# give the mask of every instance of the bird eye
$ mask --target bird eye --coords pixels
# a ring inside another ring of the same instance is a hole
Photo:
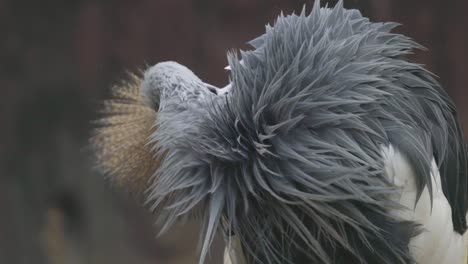
[[[206,86],[209,91],[217,95],[218,95],[218,88],[217,88],[214,86],[208,85]]]

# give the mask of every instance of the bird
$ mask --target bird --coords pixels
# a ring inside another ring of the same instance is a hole
[[[228,53],[229,84],[222,88],[203,81],[185,66],[173,61],[160,62],[128,77],[126,81],[114,86],[111,98],[105,101],[91,140],[97,166],[110,182],[134,193],[154,215],[163,232],[180,220],[196,218],[202,221],[199,264],[203,264],[216,233],[221,233],[226,241],[225,264],[336,263],[360,264],[389,263],[410,264],[467,263],[468,250],[467,219],[468,195],[467,150],[462,127],[453,101],[431,72],[406,57],[413,52],[425,48],[407,36],[392,31],[400,24],[391,22],[372,22],[355,9],[345,9],[341,0],[334,7],[322,6],[315,0],[312,10],[278,16],[273,25],[267,25],[265,33],[249,42],[251,49]]]

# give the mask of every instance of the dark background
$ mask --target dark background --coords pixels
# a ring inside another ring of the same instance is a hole
[[[313,1],[277,0],[102,0],[0,0],[0,242],[0,263],[49,263],[54,264],[73,263],[154,263],[175,264],[196,263],[197,223],[192,223],[178,227],[162,238],[156,239],[153,221],[145,211],[129,198],[106,185],[101,176],[93,172],[85,146],[90,133],[90,122],[94,117],[99,101],[108,96],[110,85],[118,81],[126,70],[134,71],[145,65],[167,60],[174,60],[186,65],[207,82],[217,85],[226,85],[226,50],[246,48],[244,43],[263,32],[265,23],[271,23],[280,12],[300,11],[305,2],[311,7]],[[374,21],[394,21],[404,24],[397,30],[408,35],[429,48],[430,52],[419,52],[413,56],[414,60],[425,65],[439,76],[441,81],[455,101],[466,129],[468,122],[468,93],[465,85],[468,81],[468,0],[345,0],[345,7],[357,7]],[[212,254],[212,263],[221,263],[222,243],[218,240]]]

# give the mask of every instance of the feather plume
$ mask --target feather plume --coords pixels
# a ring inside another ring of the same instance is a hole
[[[159,159],[152,150],[152,145],[149,141],[150,136],[156,131],[155,122],[157,114],[153,109],[143,103],[141,92],[141,85],[142,81],[139,75],[135,74],[128,74],[128,79],[113,87],[110,99],[105,101],[100,112],[102,117],[94,122],[96,128],[90,142],[95,154],[96,161],[99,167],[108,177],[111,182],[124,189],[129,191],[133,194],[140,196],[144,193],[159,165]]]

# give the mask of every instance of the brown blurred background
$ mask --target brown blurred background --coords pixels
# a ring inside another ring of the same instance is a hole
[[[244,43],[263,32],[265,24],[273,22],[280,11],[300,10],[305,2],[310,7],[314,1],[292,0],[55,0],[0,0],[0,236],[0,263],[13,264],[113,263],[143,263],[184,264],[197,262],[196,246],[198,226],[195,222],[180,226],[161,238],[155,239],[156,231],[150,216],[130,198],[107,185],[99,174],[93,171],[85,146],[90,133],[89,121],[93,119],[99,102],[108,95],[110,85],[121,78],[124,72],[165,60],[174,60],[186,65],[204,80],[219,86],[227,83],[227,74],[223,69],[226,64],[226,51],[246,47]],[[410,36],[429,48],[429,52],[419,52],[413,57],[440,76],[440,80],[455,100],[466,128],[468,124],[468,28],[468,0],[345,0],[345,6],[357,8],[375,21],[395,21],[404,24],[397,30]],[[211,255],[211,263],[221,263],[222,242],[218,239]],[[332,5],[337,1],[327,1]]]

